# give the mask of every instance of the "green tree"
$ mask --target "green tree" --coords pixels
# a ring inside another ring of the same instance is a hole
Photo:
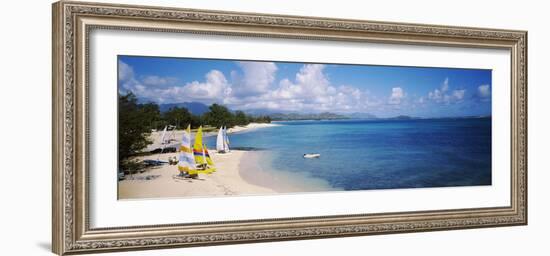
[[[151,143],[148,139],[156,119],[161,119],[157,105],[152,103],[146,104],[138,104],[137,99],[134,94],[129,93],[123,96],[119,94],[118,99],[119,111],[118,120],[119,118],[118,148],[119,168],[124,169],[128,163],[127,159],[144,148]]]
[[[221,105],[215,104],[214,104],[209,107],[209,112],[208,112],[203,115],[203,119],[202,121],[206,124],[216,127],[226,126],[231,127],[235,125],[235,116],[231,113],[227,107]]]
[[[235,114],[235,124],[238,125],[246,125],[250,123],[250,118],[242,111],[236,111]]]
[[[153,103],[149,103],[145,104],[139,104],[138,107],[142,113],[141,118],[142,123],[151,129],[156,128],[158,128],[158,124],[162,122],[162,119],[160,113],[159,107],[157,104]]]
[[[204,117],[200,115],[192,115],[191,127],[193,128],[197,128],[204,123]]]
[[[185,108],[174,107],[164,113],[163,118],[166,122],[168,124],[177,126],[176,127],[176,129],[185,129],[188,125],[193,123],[193,115]]]
[[[253,118],[253,122],[262,123],[271,123],[271,121],[272,121],[270,116],[259,116],[255,118]]]

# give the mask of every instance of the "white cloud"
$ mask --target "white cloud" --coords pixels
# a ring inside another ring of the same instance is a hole
[[[121,61],[118,61],[118,73],[119,89],[118,87],[119,92],[123,93],[128,90],[133,91],[137,88],[141,86],[140,82],[135,79],[134,76],[134,72],[132,67],[125,63]]]
[[[327,66],[319,64],[305,64],[295,76],[293,81],[287,78],[280,80],[278,87],[255,97],[233,97],[225,102],[229,104],[234,108],[246,110],[249,109],[267,109],[285,111],[316,112],[322,111],[345,112],[361,111],[374,103],[368,101],[366,92],[362,91],[357,88],[345,85],[335,86],[331,84],[329,79],[324,71]]]
[[[225,97],[230,94],[231,89],[223,73],[217,70],[212,70],[206,74],[204,82],[194,81],[186,84],[182,86],[180,85],[171,86],[163,88],[146,86],[144,90],[138,87],[135,92],[138,96],[161,103],[173,103],[197,101],[210,104],[216,102],[222,102]]]
[[[178,80],[174,78],[154,76],[150,76],[139,79],[135,78],[131,67],[127,65],[120,65],[125,69],[118,72],[124,72],[126,81],[120,81],[121,87],[131,91],[143,100],[149,100],[159,103],[170,103],[198,101],[208,104],[216,102],[227,105],[234,109],[246,110],[251,109],[267,109],[285,111],[314,112],[328,111],[335,112],[367,112],[371,107],[383,104],[383,102],[372,97],[367,97],[368,93],[352,86],[345,85],[333,86],[325,72],[326,65],[316,64],[306,64],[297,72],[293,80],[286,78],[274,84],[277,68],[275,63],[259,62],[239,63],[240,73],[233,73],[231,82],[227,80],[223,73],[217,70],[212,70],[206,74],[204,81],[194,81],[184,84],[179,84]],[[404,91],[395,91],[397,97],[404,97]]]
[[[197,81],[194,81],[185,85],[184,87],[178,87],[182,89],[181,90],[182,96],[192,99],[210,100],[213,101],[218,99],[222,99],[227,96],[231,93],[231,89],[223,73],[217,70],[211,70],[205,77],[206,81],[202,83]]]
[[[440,88],[437,88],[432,91],[428,93],[428,99],[432,100],[438,103],[441,103],[448,104],[461,102],[464,98],[466,91],[465,89],[459,89],[449,92],[450,88],[449,84],[449,80],[447,77],[442,84]]]
[[[296,83],[302,88],[304,93],[308,95],[315,96],[321,96],[329,92],[327,90],[331,90],[329,80],[323,72],[326,66],[321,64],[308,64],[303,66],[298,74],[296,74]]]
[[[133,68],[127,64],[119,60],[118,63],[118,80],[121,81],[127,81],[131,79],[133,79],[134,75]]]
[[[186,102],[198,100],[207,103],[220,102],[231,93],[231,88],[222,72],[216,70],[212,70],[206,74],[204,82],[194,81],[183,85],[177,84],[177,79],[154,76],[149,76],[139,80],[134,77],[134,73],[132,67],[119,60],[119,81],[120,85],[119,92],[124,93],[127,91],[131,91],[140,99],[153,101],[159,103],[171,103]]]
[[[462,89],[458,90],[454,90],[452,94],[452,98],[455,100],[459,101],[463,100],[465,93],[466,90],[465,89]]]
[[[477,95],[481,98],[486,98],[490,97],[491,94],[490,87],[489,85],[480,85],[478,88],[478,93]]]
[[[450,79],[446,78],[443,83],[441,87],[441,90],[444,94],[444,92],[448,91],[449,87],[449,80]]]
[[[242,69],[242,74],[238,72],[232,72],[231,75],[233,82],[233,94],[236,96],[255,96],[267,92],[275,79],[277,68],[276,64],[272,62],[238,62],[238,66]]]
[[[443,97],[441,91],[439,89],[435,89],[433,92],[429,92],[428,94],[428,98],[434,100],[438,101]]]
[[[401,104],[402,101],[405,96],[404,90],[400,87],[394,87],[393,89],[392,87],[392,92],[388,102],[389,104],[396,105]]]
[[[323,72],[325,66],[320,64],[305,64],[295,76],[295,81],[293,82],[288,79],[282,79],[279,84],[280,87],[270,93],[270,97],[277,99],[299,99],[305,101],[319,101],[321,96],[325,96],[329,93],[335,93],[335,88],[331,87],[328,79]]]
[[[173,85],[177,83],[178,82],[177,78],[169,77],[149,76],[146,77],[142,79],[142,83],[145,85],[152,86],[162,86]]]
[[[305,102],[320,101],[322,102],[327,100],[319,98],[325,96],[329,93],[334,93],[335,89],[331,87],[329,81],[323,72],[325,66],[318,64],[307,64],[302,67],[295,77],[295,81],[293,82],[288,79],[281,80],[277,89],[269,93],[269,97],[275,99],[296,99]]]

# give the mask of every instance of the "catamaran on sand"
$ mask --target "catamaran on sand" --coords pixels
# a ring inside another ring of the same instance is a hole
[[[217,135],[216,146],[217,153],[228,153],[230,152],[229,145],[229,139],[227,135],[227,131],[226,127],[222,126],[219,130]]]
[[[216,168],[208,151],[207,147],[203,142],[203,135],[202,126],[199,127],[196,133],[194,143],[191,140],[191,129],[189,124],[187,128],[183,133],[181,143],[179,147],[179,157],[170,157],[166,163],[166,161],[154,160],[143,160],[148,165],[153,166],[157,166],[165,164],[177,165],[179,172],[178,178],[197,178],[199,173],[210,174],[216,171]],[[218,153],[229,153],[229,139],[227,135],[226,128],[222,126],[218,132],[217,143],[216,148]],[[173,131],[167,134],[168,130],[175,128],[171,126],[166,126],[163,131],[161,138],[161,143],[160,154],[164,151],[166,145],[170,144],[174,133]]]
[[[209,155],[207,147],[203,144],[202,137],[203,136],[202,129],[202,125],[198,130],[195,137],[195,142],[191,148],[191,136],[190,125],[184,132],[182,138],[182,142],[180,146],[179,160],[178,163],[179,177],[193,178],[197,178],[199,173],[211,174],[211,173],[217,171],[212,160]]]

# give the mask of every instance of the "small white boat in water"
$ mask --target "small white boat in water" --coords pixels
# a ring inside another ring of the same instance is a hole
[[[303,157],[306,158],[319,158],[320,156],[320,154],[314,153],[307,153],[309,154],[304,154]]]

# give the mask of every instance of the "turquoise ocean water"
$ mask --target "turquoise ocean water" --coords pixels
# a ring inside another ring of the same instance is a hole
[[[269,161],[259,161],[261,165],[272,172],[281,172],[292,175],[321,179],[335,189],[350,190],[460,186],[491,185],[491,118],[459,118],[453,119],[383,120],[296,121],[290,122],[278,122],[279,126],[258,129],[230,135],[231,147],[238,148],[256,149],[269,156]],[[304,153],[320,153],[321,157],[317,159],[303,159]],[[215,137],[210,137],[205,139],[210,148],[215,148]]]

